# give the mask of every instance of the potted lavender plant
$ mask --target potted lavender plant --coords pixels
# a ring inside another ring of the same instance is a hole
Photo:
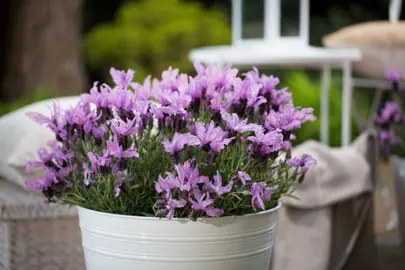
[[[34,121],[48,126],[55,134],[55,141],[49,144],[51,151],[38,149],[39,160],[28,163],[28,169],[45,168],[44,178],[26,182],[27,187],[44,193],[49,202],[78,206],[87,270],[118,269],[196,269],[263,269],[268,269],[275,226],[275,214],[281,197],[290,195],[295,185],[302,180],[308,168],[317,163],[311,156],[291,157],[290,150],[294,131],[307,121],[315,119],[310,108],[294,107],[290,93],[285,89],[277,90],[278,79],[272,76],[260,75],[256,69],[246,73],[240,78],[237,70],[227,66],[222,70],[215,66],[204,67],[196,62],[197,75],[193,77],[171,68],[163,72],[161,80],[148,78],[142,84],[132,83],[134,72],[110,69],[115,86],[94,84],[89,94],[83,94],[79,103],[71,109],[61,111],[55,102],[51,118],[33,112],[28,114]]]
[[[405,193],[405,115],[404,111],[405,99],[405,91],[401,88],[400,83],[402,79],[405,79],[405,76],[403,72],[399,70],[393,70],[388,73],[388,77],[392,84],[392,91],[390,91],[388,100],[384,105],[380,112],[375,116],[375,123],[379,129],[380,145],[380,151],[383,157],[386,161],[391,155],[394,166],[396,179],[395,183],[396,187],[397,203],[399,218],[399,231],[401,238],[403,252],[405,255],[405,201],[404,197]]]

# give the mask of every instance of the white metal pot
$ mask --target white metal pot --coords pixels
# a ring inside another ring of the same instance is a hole
[[[196,222],[186,219],[177,219],[169,220],[161,218],[128,216],[104,213],[86,209],[79,208],[80,227],[82,232],[82,242],[84,250],[87,270],[201,270],[268,270],[275,231],[276,214],[279,206],[267,211],[243,216],[211,218],[200,218]]]

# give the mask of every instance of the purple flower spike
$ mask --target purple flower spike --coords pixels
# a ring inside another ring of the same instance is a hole
[[[116,70],[115,68],[111,68],[110,71],[110,73],[114,82],[120,90],[127,90],[132,81],[134,77],[135,72],[134,71],[130,69],[126,72],[124,71]]]
[[[380,114],[375,117],[375,119],[376,123],[383,126],[400,122],[401,118],[401,112],[402,114],[401,105],[397,102],[386,102],[385,107],[381,110]]]
[[[288,104],[290,105],[283,106],[280,111],[277,112],[272,110],[268,115],[265,115],[265,126],[268,130],[279,129],[286,131],[291,131],[300,127],[304,123],[308,121],[313,121],[317,119],[312,114],[314,109],[310,108],[296,109],[292,104]]]
[[[52,164],[51,160],[54,158],[54,153],[50,153],[44,148],[40,148],[37,150],[37,154],[39,158],[39,161],[30,161],[28,162],[26,167],[27,171],[32,171],[39,167],[48,165]]]
[[[204,124],[200,122],[196,122],[195,127],[196,135],[200,141],[200,146],[204,148],[208,145],[209,145],[211,149],[215,152],[219,152],[235,138],[226,138],[227,134],[227,133],[223,131],[220,127],[215,127],[215,125],[213,121],[212,121],[208,124],[204,125]]]
[[[243,120],[239,120],[239,118],[237,114],[236,113],[230,114],[224,110],[222,110],[221,113],[222,118],[226,123],[226,128],[231,131],[234,131],[239,133],[243,133],[247,131],[251,131],[252,130],[252,126],[247,123],[248,121],[248,119]]]
[[[167,203],[166,208],[168,209],[168,213],[167,217],[170,221],[173,218],[175,209],[178,208],[182,208],[186,206],[187,202],[187,201],[183,199],[177,200],[172,199],[170,198]]]
[[[403,78],[404,74],[404,72],[398,69],[394,69],[389,71],[388,70],[386,77],[393,82],[398,82]]]
[[[206,193],[202,194],[200,190],[197,187],[195,190],[194,188],[194,193],[195,201],[190,198],[190,201],[192,209],[198,211],[204,211],[208,216],[215,217],[222,215],[224,213],[222,209],[220,209],[209,207],[214,201],[214,200],[209,197],[209,193]]]
[[[242,183],[244,186],[246,183],[246,182],[251,180],[251,178],[249,174],[245,172],[241,171],[239,171],[237,175],[238,175],[238,178]]]
[[[206,189],[216,193],[217,194],[221,196],[222,195],[230,192],[232,188],[233,184],[233,181],[230,181],[228,185],[224,186],[222,186],[222,178],[217,170],[217,174],[213,177],[214,179],[214,184],[211,182],[207,182],[206,185]]]
[[[250,136],[246,139],[253,142],[260,147],[260,150],[261,154],[266,155],[272,152],[274,152],[278,151],[282,148],[283,144],[283,135],[282,135],[280,130],[275,130],[265,133],[263,129],[264,128],[260,128],[255,130],[255,136]]]
[[[316,166],[317,162],[313,157],[307,154],[304,154],[300,157],[302,158],[292,158],[286,161],[287,165],[294,167],[300,167],[301,169],[301,173],[305,173],[310,167],[312,167]]]
[[[251,201],[252,207],[253,210],[256,211],[256,206],[259,208],[263,210],[266,208],[262,199],[263,195],[263,191],[262,186],[258,183],[254,182],[251,187],[251,191],[252,197]]]
[[[125,150],[123,150],[123,146],[119,145],[118,137],[114,136],[112,140],[107,141],[107,146],[106,153],[115,157],[119,159],[126,158],[139,157],[139,155],[136,151],[135,149],[135,145],[133,142],[129,149]]]
[[[137,135],[140,123],[139,124],[140,119],[136,117],[131,121],[127,120],[127,122],[123,121],[122,119],[118,119],[117,121],[112,122],[112,127],[111,127],[114,134],[120,136],[124,136]]]
[[[171,143],[165,135],[163,142],[165,152],[172,154],[172,155],[180,151],[184,148],[185,145],[194,146],[199,145],[200,143],[199,139],[195,136],[194,136],[189,133],[181,134],[176,132],[173,137]]]
[[[394,131],[392,130],[381,130],[380,133],[380,141],[385,144],[394,145],[398,144],[399,142],[398,138],[396,136]]]

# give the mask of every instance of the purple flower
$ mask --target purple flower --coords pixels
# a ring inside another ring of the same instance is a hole
[[[64,180],[66,176],[68,176],[72,169],[68,168],[59,169],[51,168],[45,168],[44,176],[41,178],[33,181],[29,180],[25,180],[25,186],[30,189],[36,191],[40,191],[47,190],[52,187],[53,184],[56,184]]]
[[[238,175],[237,173],[238,178],[242,183],[244,186],[246,183],[246,182],[251,180],[251,178],[249,174],[245,172],[241,171],[238,171]]]
[[[277,185],[270,187],[266,185],[268,184],[264,183],[260,183],[261,186],[263,191],[263,199],[266,201],[270,201],[271,199],[271,197],[272,193],[278,189],[278,185]]]
[[[141,85],[137,83],[132,83],[131,85],[133,89],[134,87],[135,93],[135,99],[137,102],[142,101],[148,101],[151,99],[152,95],[151,81],[151,77],[150,75],[146,77],[143,83],[143,85]]]
[[[380,114],[375,117],[375,120],[377,124],[384,126],[388,125],[392,123],[396,123],[400,121],[401,119],[401,112],[402,114],[401,106],[399,103],[394,101],[395,102],[386,102],[384,107],[380,112]]]
[[[210,198],[209,193],[205,192],[207,193],[202,194],[200,190],[198,188],[194,189],[194,196],[195,200],[194,200],[190,198],[189,200],[191,204],[192,209],[197,211],[201,211],[205,212],[208,216],[215,217],[222,215],[225,212],[221,209],[213,208],[214,207],[209,207],[214,201],[214,200]]]
[[[227,105],[223,102],[223,98],[220,93],[214,91],[212,99],[211,98],[209,108],[214,111],[218,112],[222,110]]]
[[[111,127],[114,134],[120,136],[124,136],[137,135],[139,128],[141,124],[141,119],[137,117],[136,117],[131,120],[123,121],[122,119],[118,119],[118,120],[112,122],[112,126]]]
[[[276,130],[270,131],[266,133],[264,132],[263,128],[259,128],[255,129],[255,136],[250,136],[246,139],[256,144],[259,148],[262,155],[266,155],[272,152],[276,152],[280,150],[282,146],[283,142],[283,135],[282,135],[280,130]]]
[[[296,167],[300,167],[301,169],[301,173],[305,173],[309,168],[309,167],[313,167],[316,166],[317,162],[313,157],[307,154],[303,154],[300,159],[296,157],[287,160],[286,163],[289,166]]]
[[[107,127],[103,124],[102,123],[99,127],[95,127],[95,125],[92,129],[92,132],[95,138],[100,139],[102,139],[104,136],[107,130]]]
[[[210,182],[210,181],[206,183],[206,189],[216,193],[217,194],[221,196],[222,195],[230,192],[232,188],[233,184],[233,181],[230,181],[227,186],[222,186],[222,178],[217,170],[217,174],[213,177],[214,179],[214,183]]]
[[[26,115],[35,122],[41,125],[45,125],[49,128],[54,132],[56,133],[59,131],[58,124],[58,120],[60,119],[61,115],[60,105],[54,99],[53,104],[53,109],[49,109],[51,110],[51,117],[48,117],[40,113],[32,112],[27,112]]]
[[[288,104],[290,105],[283,106],[280,111],[276,112],[277,111],[272,110],[269,114],[265,115],[265,126],[268,130],[279,129],[286,131],[291,131],[300,127],[304,122],[309,121],[313,121],[316,119],[313,115],[313,108],[305,108],[301,109],[295,108],[292,104]]]
[[[106,153],[102,156],[100,156],[92,152],[88,152],[87,154],[90,162],[93,169],[93,171],[97,171],[97,168],[104,167],[109,167],[111,164],[112,160],[106,154]]]
[[[263,74],[262,75],[259,81],[257,82],[260,83],[262,85],[262,89],[260,90],[260,94],[265,95],[263,94],[275,92],[276,91],[275,88],[280,82],[279,78],[272,76],[273,75],[267,76]],[[272,96],[273,98],[273,95]],[[272,101],[273,103],[273,100]]]
[[[259,183],[255,182],[254,182],[251,187],[251,191],[252,197],[251,201],[252,207],[253,210],[256,211],[256,206],[264,211],[265,207],[263,200],[263,189],[261,185]]]
[[[110,93],[108,97],[108,102],[112,105],[118,110],[131,111],[134,109],[135,100],[135,96],[133,92],[128,90],[122,90],[120,91],[115,91]]]
[[[199,145],[200,143],[199,139],[195,136],[194,136],[189,133],[181,134],[176,132],[173,137],[171,143],[165,135],[163,142],[165,152],[172,154],[176,153],[180,151],[184,148],[185,145],[194,146]]]
[[[165,193],[170,193],[170,190],[177,187],[178,180],[176,178],[173,174],[169,173],[168,172],[166,178],[163,178],[160,174],[157,181],[155,181],[155,189],[158,193],[167,192]]]
[[[133,70],[129,69],[127,72],[114,69],[115,68],[111,68],[110,71],[110,73],[114,82],[117,86],[119,90],[127,90],[129,85],[130,85],[134,77],[135,72]]]
[[[177,178],[175,179],[176,187],[180,189],[180,191],[190,191],[191,188],[195,188],[197,184],[201,182],[201,177],[200,179],[198,167],[192,168],[190,162],[191,161],[187,161],[182,164],[175,165],[176,173],[177,171]]]
[[[395,134],[396,133],[392,130],[381,130],[380,133],[380,141],[385,144],[394,145],[399,143],[399,141]]]
[[[122,187],[124,183],[125,179],[127,175],[127,171],[125,170],[124,172],[120,171],[117,172],[116,177],[115,195],[116,198],[119,197],[120,194],[122,190]]]
[[[227,134],[227,133],[223,131],[220,127],[215,127],[215,125],[213,121],[212,121],[208,124],[204,125],[204,124],[200,122],[196,122],[195,127],[196,135],[200,141],[200,146],[204,148],[204,146],[205,148],[208,144],[214,152],[218,152],[220,151],[234,139],[235,138],[226,138]]]
[[[402,79],[404,75],[403,71],[402,71],[398,69],[395,69],[388,71],[386,77],[387,75],[387,78],[393,82],[398,82]]]
[[[213,97],[213,93],[218,91],[222,95],[231,88],[233,81],[236,77],[238,70],[236,69],[232,69],[232,66],[230,65],[225,66],[221,71],[217,65],[212,65],[207,67],[205,71],[205,75],[207,82],[207,90],[206,95],[209,100]]]
[[[239,133],[243,133],[247,131],[251,131],[252,130],[252,126],[248,124],[247,125],[248,119],[243,120],[239,120],[239,118],[237,114],[236,113],[230,114],[224,110],[222,110],[221,113],[222,118],[226,123],[226,128],[231,131],[234,131]]]
[[[46,166],[46,164],[51,165],[52,165],[52,160],[54,157],[54,153],[51,152],[51,153],[46,150],[46,149],[42,147],[37,150],[37,154],[39,158],[39,160],[37,161],[30,161],[28,162],[26,167],[27,171],[32,171],[39,167]]]
[[[168,202],[167,203],[166,207],[168,211],[168,213],[167,217],[170,221],[173,218],[175,209],[178,208],[182,208],[186,206],[187,202],[187,201],[183,199],[177,200],[176,200],[169,198]]]
[[[74,152],[69,152],[65,151],[63,147],[56,141],[51,141],[47,143],[51,147],[54,158],[57,162],[59,166],[63,166],[64,167],[68,161],[74,157]]]
[[[256,109],[262,104],[266,103],[267,101],[264,97],[259,95],[259,90],[261,89],[262,85],[251,81],[252,80],[243,80],[243,82],[240,78],[236,78],[233,84],[234,90],[232,98],[232,103],[234,104],[238,104],[244,101],[248,102],[246,103],[247,107],[251,108]]]
[[[283,105],[291,102],[292,98],[292,95],[289,91],[288,93],[288,88],[284,88],[279,90],[274,89],[270,92],[271,94],[271,103],[277,107],[279,107]]]
[[[106,153],[115,157],[119,159],[126,158],[139,157],[139,155],[136,151],[135,149],[135,145],[133,142],[132,145],[127,150],[123,150],[123,147],[119,144],[118,137],[114,135],[112,141],[111,139],[107,141],[107,146]]]

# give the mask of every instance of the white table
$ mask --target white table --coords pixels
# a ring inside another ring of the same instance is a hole
[[[342,140],[342,145],[349,145],[351,138],[351,114],[352,92],[352,62],[361,60],[361,54],[359,50],[355,49],[334,49],[305,46],[300,45],[298,46],[291,45],[281,46],[270,46],[261,42],[243,42],[243,44],[228,46],[205,47],[192,50],[189,55],[190,61],[198,61],[205,64],[217,64],[220,66],[230,63],[236,67],[269,66],[281,66],[288,67],[305,66],[303,67],[313,66],[322,68],[322,84],[320,122],[321,120],[321,141],[329,145],[329,92],[331,76],[331,69],[337,67],[343,70],[342,95],[342,128],[341,132]]]

